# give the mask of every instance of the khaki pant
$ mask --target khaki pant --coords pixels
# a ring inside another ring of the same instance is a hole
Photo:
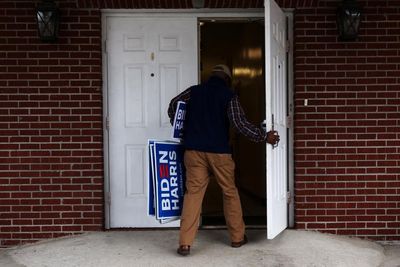
[[[234,173],[235,165],[230,154],[221,154],[201,152],[192,150],[185,151],[184,160],[186,171],[186,190],[181,218],[180,235],[179,245],[192,245],[198,229],[200,215],[203,198],[211,175],[212,173],[223,192],[224,214],[225,218],[232,242],[238,242],[244,239],[244,235],[245,227],[242,216],[242,212],[239,194],[235,185]]]

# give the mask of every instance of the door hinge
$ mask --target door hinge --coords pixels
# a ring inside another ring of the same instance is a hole
[[[289,53],[290,51],[290,41],[288,40],[286,40],[286,53]]]
[[[293,120],[292,119],[292,115],[291,117],[290,115],[286,117],[286,127],[288,128],[292,128],[292,124]]]
[[[292,199],[290,191],[287,191],[286,195],[287,199],[287,204],[290,204],[292,200]]]
[[[109,117],[106,117],[105,126],[108,131],[110,127],[110,124]]]
[[[111,193],[109,192],[105,192],[105,202],[109,205],[111,205]]]
[[[107,53],[107,40],[108,39],[104,40],[104,53]]]

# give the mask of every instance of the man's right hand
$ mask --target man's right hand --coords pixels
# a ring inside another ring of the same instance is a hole
[[[277,145],[280,139],[280,138],[277,131],[270,131],[268,132],[267,133],[267,143],[268,143],[274,146]]]

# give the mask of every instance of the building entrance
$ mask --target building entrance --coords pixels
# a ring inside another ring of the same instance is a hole
[[[231,68],[233,75],[232,88],[238,96],[249,122],[259,125],[265,119],[265,88],[264,33],[264,20],[260,18],[251,20],[200,20],[200,61],[201,81],[205,81],[208,77],[213,66],[217,64],[225,64]],[[241,199],[244,218],[246,225],[266,226],[266,202],[265,159],[266,149],[264,143],[253,143],[231,129],[231,144],[233,157],[236,165],[236,182]],[[202,217],[202,225],[225,225],[223,214],[222,193],[215,179],[211,179],[203,202]]]

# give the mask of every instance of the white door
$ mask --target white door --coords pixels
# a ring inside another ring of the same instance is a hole
[[[265,0],[265,10],[266,66],[266,113],[267,129],[274,128],[280,134],[280,141],[278,146],[274,149],[271,145],[267,145],[267,162],[266,166],[267,170],[267,227],[268,239],[272,239],[286,228],[288,219],[287,194],[287,127],[286,123],[287,91],[287,81],[286,42],[287,38],[286,33],[286,16],[277,4],[272,0]]]
[[[110,205],[110,227],[157,227],[161,226],[154,218],[147,216],[147,204],[148,186],[147,177],[148,161],[146,147],[148,139],[170,139],[171,128],[167,113],[169,101],[176,95],[190,86],[197,83],[198,72],[197,55],[197,22],[195,18],[160,18],[152,17],[140,18],[128,16],[119,17],[108,17],[106,22],[107,26],[106,39],[108,70],[108,108],[109,128],[108,132],[110,191],[111,198]],[[162,225],[167,227],[178,226],[179,221]]]

